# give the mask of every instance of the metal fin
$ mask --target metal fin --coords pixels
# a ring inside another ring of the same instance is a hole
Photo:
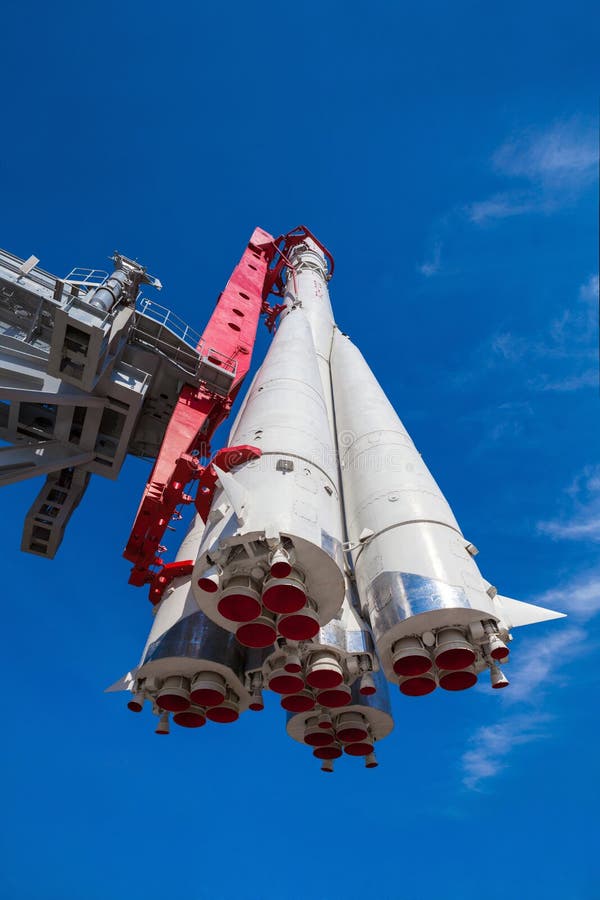
[[[517,627],[566,617],[566,614],[497,594],[494,599],[494,603],[497,607],[501,618],[505,621],[509,628]]]
[[[133,670],[128,672],[112,685],[106,688],[104,692],[131,691],[136,679],[137,667]]]

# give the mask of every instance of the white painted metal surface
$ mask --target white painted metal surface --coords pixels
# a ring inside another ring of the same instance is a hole
[[[200,607],[217,623],[232,630],[239,628],[236,621],[225,618],[219,611],[219,605],[233,578],[246,577],[252,581],[251,590],[261,590],[270,565],[269,556],[283,543],[292,556],[294,570],[305,586],[308,606],[314,610],[318,625],[326,623],[341,606],[344,590],[341,553],[342,533],[336,454],[310,325],[303,309],[297,308],[284,317],[262,366],[255,378],[241,412],[230,435],[229,445],[251,445],[261,449],[261,458],[220,479],[220,489],[216,492],[194,575],[193,585]],[[223,571],[218,592],[208,593],[199,588],[198,581],[213,562]],[[273,626],[282,633],[279,618]]]
[[[379,654],[389,679],[396,680],[392,648],[402,638],[436,632],[451,625],[463,629],[463,638],[475,649],[475,671],[486,667],[486,638],[480,622],[493,622],[505,640],[509,623],[502,620],[503,607],[493,599],[496,592],[482,576],[473,558],[474,547],[462,534],[451,509],[403,425],[358,349],[342,333],[335,331],[331,361],[347,527],[361,601],[372,626]]]
[[[245,686],[245,652],[232,634],[218,627],[199,610],[191,590],[191,575],[174,580],[156,609],[153,624],[139,663],[115,688],[128,689],[134,695],[129,707],[135,709],[140,700],[149,701],[157,715],[165,711],[172,713],[174,722],[186,727],[198,727],[206,719],[226,723],[234,720],[249,706],[250,696]],[[204,528],[201,518],[195,517],[177,555],[179,561],[188,560],[197,554]]]

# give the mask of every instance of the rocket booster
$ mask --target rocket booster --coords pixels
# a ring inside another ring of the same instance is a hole
[[[345,754],[352,757],[364,757],[366,768],[373,768],[377,766],[374,750],[376,741],[386,738],[393,729],[393,724],[388,687],[382,671],[375,674],[374,684],[377,689],[368,695],[361,693],[357,682],[352,686],[350,700],[343,710],[322,710],[318,712],[310,711],[298,713],[288,712],[287,731],[291,738],[310,747],[315,758],[321,760],[323,771],[333,772],[333,761]]]
[[[289,304],[265,359],[252,384],[230,435],[230,445],[251,445],[261,450],[260,458],[229,473],[219,475],[220,486],[215,495],[193,575],[193,587],[198,603],[210,618],[225,629],[234,631],[240,643],[250,647],[271,646],[278,636],[293,641],[310,640],[340,609],[344,595],[342,546],[343,532],[337,456],[329,412],[330,402],[321,376],[322,360],[318,354],[309,318],[302,306]]]
[[[332,342],[331,366],[348,538],[363,609],[372,626],[377,649],[388,678],[399,683],[401,692],[412,696],[431,692],[437,684],[451,691],[473,686],[481,669],[508,659],[508,627],[560,616],[560,614],[498,596],[496,589],[483,578],[474,560],[476,549],[462,534],[454,514],[411,439],[360,352],[347,337],[336,331]]]
[[[230,632],[220,628],[198,609],[191,587],[191,573],[174,580],[156,609],[153,623],[138,666],[111,690],[128,689],[133,693],[128,705],[133,712],[141,712],[145,702],[149,701],[155,714],[161,716],[157,733],[168,733],[169,714],[177,725],[190,728],[201,727],[208,720],[225,724],[234,722],[245,709],[263,709],[260,692],[254,691],[246,681],[245,650]],[[188,560],[197,554],[204,529],[203,521],[196,515],[177,555],[179,561]]]

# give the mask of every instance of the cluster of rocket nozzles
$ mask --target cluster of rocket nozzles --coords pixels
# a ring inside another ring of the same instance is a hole
[[[310,748],[327,773],[338,756],[363,757],[368,769],[377,765],[373,748],[393,727],[387,683],[397,684],[405,697],[424,696],[437,688],[458,692],[474,686],[481,672],[488,669],[493,689],[509,685],[500,667],[509,659],[510,628],[561,615],[502,596],[482,577],[474,560],[476,548],[464,538],[448,504],[359,350],[335,326],[328,293],[329,272],[322,252],[309,240],[293,249],[288,270],[284,312],[270,348],[245,397],[230,434],[230,446],[252,446],[261,451],[259,457],[218,473],[218,485],[205,523],[196,516],[179,551],[178,560],[196,560],[191,575],[176,579],[163,595],[139,666],[119,686],[132,690],[129,708],[139,712],[147,700],[158,717],[157,734],[167,734],[170,720],[180,727],[199,727],[208,722],[233,723],[244,710],[263,710],[263,689],[280,694],[290,736]]]

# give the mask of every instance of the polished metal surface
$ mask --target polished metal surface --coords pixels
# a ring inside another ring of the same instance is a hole
[[[390,626],[409,617],[441,609],[466,608],[470,610],[471,606],[465,589],[455,587],[435,579],[404,572],[382,572],[373,579],[369,589],[369,605],[373,626],[377,620],[378,627]]]
[[[198,611],[180,620],[148,647],[139,667],[161,659],[174,658],[196,659],[200,661],[208,661],[229,666],[243,683],[244,677],[244,650],[235,638],[234,634],[226,631],[217,626],[200,611]]]

